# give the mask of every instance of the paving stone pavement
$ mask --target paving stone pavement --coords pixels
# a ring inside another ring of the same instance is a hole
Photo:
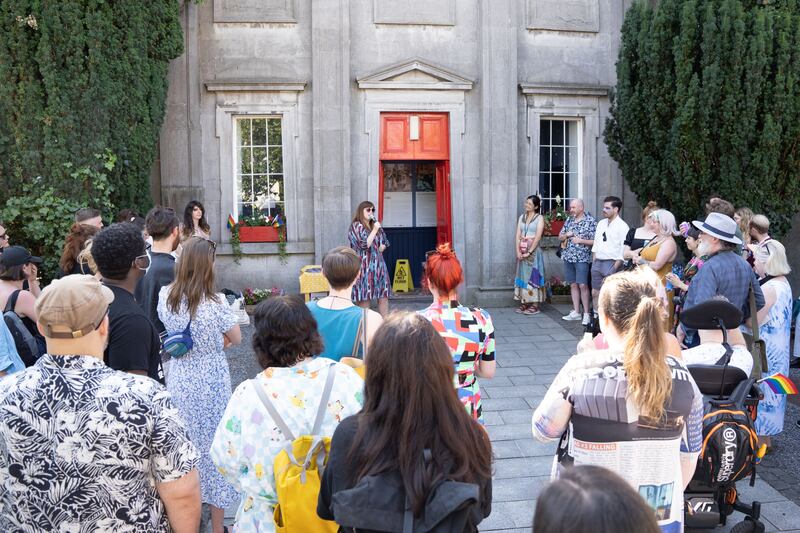
[[[531,415],[554,377],[574,351],[575,344],[584,331],[579,322],[564,322],[560,317],[569,311],[569,305],[545,305],[540,315],[528,316],[515,313],[513,308],[488,309],[493,319],[496,331],[498,368],[494,380],[482,380],[483,407],[486,425],[492,442],[495,457],[493,483],[493,512],[480,526],[481,532],[530,532],[537,496],[549,479],[556,443],[542,444],[531,437]],[[740,491],[745,501],[762,501],[762,518],[768,531],[794,531],[800,533],[800,507],[759,478],[754,487],[742,486]],[[260,371],[250,348],[251,328],[243,328],[244,344],[228,353],[233,387]],[[730,518],[727,526],[713,531],[726,532],[742,518],[736,513]],[[427,304],[408,302],[392,308],[419,309]],[[226,513],[228,524],[235,513],[235,506]],[[794,424],[794,418],[787,418],[787,424]]]

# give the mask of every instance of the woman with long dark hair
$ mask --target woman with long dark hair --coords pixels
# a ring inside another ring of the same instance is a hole
[[[388,300],[390,284],[387,267],[382,254],[390,244],[376,216],[374,204],[368,201],[364,201],[359,204],[354,215],[348,234],[349,246],[359,254],[361,261],[360,275],[353,288],[352,300],[361,307],[369,308],[371,300],[378,299],[378,311],[382,316],[386,316],[388,312]]]
[[[162,288],[159,293],[158,315],[169,335],[189,331],[194,346],[184,356],[170,360],[166,385],[186,425],[191,439],[200,454],[199,468],[201,484],[202,502],[211,506],[211,521],[213,533],[223,533],[224,510],[237,500],[237,493],[223,478],[214,465],[209,454],[215,431],[231,395],[230,369],[223,349],[242,340],[237,316],[224,301],[217,296],[214,267],[216,244],[212,241],[198,237],[190,237],[184,244],[180,260],[176,264],[175,279],[173,283]]]
[[[663,322],[665,314],[664,303],[658,292],[652,271],[642,272],[638,270],[615,273],[605,279],[599,294],[599,324],[609,348],[581,352],[571,358],[559,372],[532,418],[533,436],[542,441],[560,440],[553,473],[556,478],[573,465],[592,464],[609,467],[632,485],[633,489],[644,495],[664,530],[682,530],[683,512],[683,491],[691,479],[696,467],[702,439],[703,399],[691,375],[681,361],[668,353]]]
[[[66,238],[61,257],[59,261],[59,271],[56,277],[60,278],[72,274],[94,274],[91,268],[85,263],[81,261],[80,256],[85,247],[87,242],[100,230],[97,227],[81,223],[74,223],[71,227],[69,233]]]
[[[544,262],[539,246],[546,223],[541,215],[541,200],[537,195],[527,196],[524,205],[525,212],[520,216],[517,222],[515,244],[517,263],[517,271],[515,280],[514,299],[520,301],[520,306],[517,311],[526,315],[534,315],[540,313],[539,304],[545,300],[545,281]]]
[[[359,531],[369,531],[379,526],[402,523],[406,501],[416,519],[420,518],[429,498],[450,481],[477,485],[475,501],[448,516],[456,523],[464,524],[462,531],[476,531],[477,524],[491,512],[491,473],[492,451],[487,433],[467,415],[452,386],[454,373],[450,352],[444,340],[429,322],[417,314],[399,313],[388,318],[377,332],[371,347],[364,388],[364,406],[359,414],[344,419],[334,432],[329,459],[323,478],[318,507],[318,515],[347,527],[346,516],[352,518],[357,509],[338,506],[349,489],[357,489],[372,481],[374,491],[400,493],[397,509],[359,509],[375,525],[359,527]]]
[[[422,285],[428,288],[434,299],[433,304],[419,313],[430,321],[443,338],[447,341],[455,371],[454,384],[458,392],[458,396],[470,416],[483,424],[480,388],[478,378],[492,378],[496,371],[494,326],[491,317],[487,311],[479,308],[470,308],[459,303],[457,288],[463,281],[463,270],[459,261],[448,242],[438,246],[435,252],[429,253],[424,266]]]
[[[210,238],[210,227],[206,220],[205,209],[202,203],[196,200],[192,200],[185,206],[181,228],[181,239],[185,240],[193,236],[201,237],[206,239]]]

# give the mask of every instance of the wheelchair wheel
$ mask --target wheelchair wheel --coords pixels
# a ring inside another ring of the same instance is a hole
[[[763,533],[764,529],[763,525],[754,521],[747,517],[741,522],[737,524],[731,528],[730,533]]]

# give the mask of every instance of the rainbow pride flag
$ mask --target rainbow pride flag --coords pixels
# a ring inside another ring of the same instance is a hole
[[[760,383],[765,383],[776,394],[788,395],[791,394],[798,394],[798,389],[792,380],[781,373],[777,373],[757,381]]]
[[[237,222],[235,218],[230,213],[227,222],[227,226],[229,230],[232,230],[234,226]]]

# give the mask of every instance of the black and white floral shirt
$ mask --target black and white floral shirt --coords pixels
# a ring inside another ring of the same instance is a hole
[[[106,532],[157,532],[170,530],[163,503],[156,492],[156,483],[175,481],[196,467],[197,454],[168,392],[153,379],[109,369],[99,359],[89,356],[57,356],[43,355],[32,368],[0,379],[0,532],[52,531],[61,533]]]

